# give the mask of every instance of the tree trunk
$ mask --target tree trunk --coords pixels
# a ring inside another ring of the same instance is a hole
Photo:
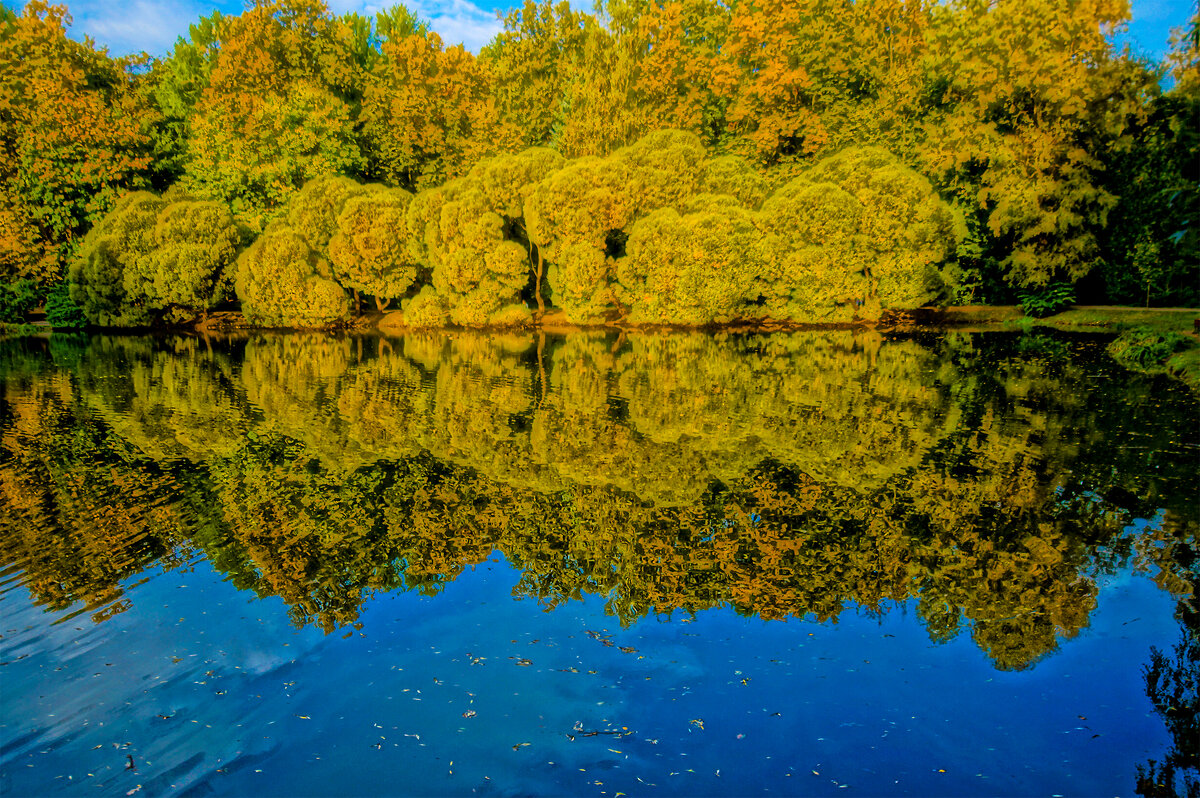
[[[357,289],[352,289],[355,305],[355,313],[356,317],[361,315],[361,298],[359,293]]]
[[[542,293],[542,282],[544,270],[544,259],[540,246],[538,252],[536,273],[535,296],[538,308],[537,320],[540,322],[545,312],[545,308]]]
[[[546,397],[547,387],[547,383],[543,357],[544,353],[545,339],[545,334],[540,329],[538,332],[537,357],[540,386],[540,397],[538,403],[539,409],[543,404]]]

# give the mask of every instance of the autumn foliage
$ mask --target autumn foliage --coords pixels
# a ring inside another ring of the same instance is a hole
[[[742,318],[843,321],[937,300],[1011,302],[1017,294],[1073,282],[1081,299],[1186,304],[1197,299],[1196,180],[1197,28],[1179,31],[1163,65],[1117,50],[1109,35],[1129,17],[1122,0],[927,3],[923,0],[758,0],[730,5],[703,0],[609,0],[594,14],[531,0],[508,14],[502,32],[476,55],[441,38],[401,5],[372,16],[333,13],[319,0],[258,0],[240,15],[201,18],[166,58],[114,58],[91,43],[69,40],[67,9],[38,1],[0,16],[0,265],[5,277],[53,285],[82,253],[82,241],[126,193],[179,186],[197,201],[219,202],[252,237],[284,219],[332,266],[331,276],[355,304],[415,305],[417,318],[475,324],[535,318],[554,305],[575,319],[613,317],[680,323]],[[401,224],[398,193],[368,231],[363,200],[333,252],[335,216],[314,242],[297,225],[293,201],[308,184],[333,179],[413,193]],[[741,298],[713,285],[716,296],[639,296],[693,283],[718,270],[740,275]],[[804,218],[816,227],[781,234],[775,213]],[[405,237],[403,248],[377,236]],[[699,254],[678,263],[684,247]]]

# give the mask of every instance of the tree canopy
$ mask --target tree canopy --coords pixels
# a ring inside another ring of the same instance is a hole
[[[406,216],[413,280],[402,289],[374,275],[345,276],[342,288],[385,301],[415,299],[465,323],[542,313],[547,300],[577,318],[622,312],[631,295],[613,287],[635,224],[657,213],[653,226],[681,245],[730,247],[730,240],[684,234],[689,215],[723,208],[697,195],[732,196],[752,215],[769,196],[805,197],[794,179],[839,186],[863,206],[862,229],[837,243],[779,242],[787,254],[751,252],[744,267],[785,273],[868,317],[880,307],[928,301],[938,281],[913,274],[928,264],[954,263],[942,293],[956,301],[1010,301],[1017,293],[1074,283],[1081,299],[1194,304],[1200,280],[1196,227],[1196,18],[1178,35],[1161,65],[1115,48],[1109,35],[1129,18],[1124,0],[1000,3],[977,0],[766,0],[729,5],[700,0],[609,0],[592,13],[532,0],[508,14],[502,32],[477,55],[445,42],[401,5],[375,15],[335,14],[319,0],[257,0],[240,15],[200,18],[166,58],[114,58],[91,42],[68,39],[68,10],[36,0],[0,19],[0,262],[7,279],[31,279],[47,288],[63,278],[87,235],[126,193],[179,186],[196,200],[219,202],[252,235],[290,214],[292,198],[307,184],[337,178],[415,193]],[[890,206],[866,197],[874,188],[817,180],[818,166],[883,150],[893,157]],[[908,238],[885,230],[892,210],[920,216],[929,191],[952,209],[924,216]],[[871,265],[865,288],[829,265],[838,246]],[[464,249],[450,253],[452,215],[493,214],[487,231],[462,229]],[[430,190],[444,191],[438,215],[412,226]],[[797,295],[760,291],[760,302],[781,313]],[[751,220],[735,213],[719,224],[744,231]],[[834,191],[830,214],[849,212],[843,195]],[[481,299],[496,280],[499,304]],[[726,263],[730,253],[713,250],[703,257]],[[372,269],[395,269],[393,254]],[[684,221],[667,225],[667,207]],[[325,255],[329,241],[307,242]]]

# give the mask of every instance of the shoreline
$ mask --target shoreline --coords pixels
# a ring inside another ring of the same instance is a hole
[[[769,319],[694,325],[635,323],[599,318],[583,322],[569,322],[562,311],[553,308],[539,321],[523,325],[412,327],[405,324],[399,311],[371,312],[345,323],[316,327],[273,327],[248,324],[240,310],[218,311],[186,324],[156,327],[117,327],[89,326],[77,329],[51,328],[41,313],[34,313],[24,324],[7,324],[7,328],[34,327],[40,332],[100,332],[112,334],[219,334],[233,332],[365,333],[400,334],[434,331],[512,333],[527,331],[554,335],[601,330],[628,333],[700,332],[745,334],[837,330],[874,330],[880,332],[919,332],[952,329],[959,331],[1017,331],[1039,328],[1076,332],[1120,332],[1135,326],[1146,326],[1187,335],[1200,341],[1200,308],[1144,308],[1128,306],[1077,306],[1043,318],[1026,317],[1017,305],[968,305],[886,312],[881,319],[831,323],[778,321]]]
[[[111,328],[89,327],[78,330],[57,330],[61,334],[93,332],[120,335],[152,335],[171,334],[201,337],[219,336],[231,339],[262,332],[399,337],[413,333],[438,332],[457,334],[563,336],[576,333],[602,331],[624,335],[639,334],[705,333],[715,335],[767,335],[777,333],[837,331],[872,332],[883,335],[916,335],[949,332],[1003,332],[1029,334],[1050,331],[1079,334],[1098,334],[1148,339],[1134,345],[1156,347],[1167,341],[1172,349],[1140,363],[1123,363],[1128,369],[1150,373],[1164,373],[1200,395],[1200,308],[1149,309],[1124,306],[1077,306],[1041,319],[1025,316],[1018,306],[978,306],[931,308],[887,313],[879,321],[821,324],[805,324],[765,320],[696,326],[623,323],[619,320],[598,319],[590,323],[570,323],[561,311],[548,312],[537,324],[482,327],[410,327],[403,324],[400,311],[370,313],[344,324],[314,328],[273,328],[248,325],[241,311],[219,311],[195,323],[170,327]],[[48,338],[57,331],[41,319],[19,324],[0,324],[0,338],[32,336]]]

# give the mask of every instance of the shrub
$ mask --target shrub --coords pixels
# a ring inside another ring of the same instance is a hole
[[[1167,370],[1167,362],[1174,354],[1196,347],[1196,342],[1187,336],[1169,331],[1158,331],[1148,327],[1139,326],[1123,332],[1107,346],[1108,353],[1117,361],[1128,368],[1145,372],[1161,372]]]
[[[627,246],[628,256],[617,261],[618,294],[631,309],[631,321],[699,325],[745,317],[750,310],[746,301],[756,297],[761,263],[755,248],[760,236],[751,211],[719,206],[711,210],[681,215],[671,208],[659,210],[633,225]]]
[[[18,280],[11,283],[0,283],[0,322],[17,324],[23,322],[26,316],[37,304],[38,297],[35,287],[35,283],[31,280]]]
[[[125,281],[128,296],[140,296],[145,306],[159,318],[174,322],[185,321],[227,300],[232,294],[232,268],[243,245],[243,233],[225,205],[216,202],[186,199],[168,204],[157,216],[152,236],[152,250],[134,260],[126,270]]]
[[[166,198],[147,192],[137,192],[126,196],[86,236],[69,271],[70,296],[89,322],[109,326],[131,326],[165,320],[175,322],[187,320],[229,298],[229,272],[243,243],[243,233],[224,204],[192,199],[169,192]]]
[[[1018,294],[1020,308],[1025,315],[1035,318],[1042,318],[1060,312],[1075,302],[1074,288],[1071,284],[1063,282],[1052,282],[1042,286],[1027,288]]]
[[[390,300],[404,296],[416,280],[421,267],[410,255],[408,245],[411,236],[406,215],[413,195],[401,189],[386,189],[355,196],[347,200],[337,218],[336,231],[328,243],[329,257],[336,278],[343,286],[375,297],[378,308],[382,310]]]
[[[346,202],[352,198],[383,189],[381,185],[362,185],[350,178],[339,176],[322,176],[308,181],[289,201],[285,218],[287,226],[303,237],[314,251],[324,254],[333,236],[337,231],[337,221]]]
[[[45,306],[46,320],[50,326],[56,329],[78,329],[86,326],[87,321],[79,307],[74,302],[71,297],[68,283],[64,280],[52,287],[46,297]]]
[[[404,302],[403,307],[404,320],[407,325],[414,328],[437,327],[443,326],[447,322],[449,314],[445,300],[430,286],[425,286],[414,296]]]
[[[253,324],[282,327],[317,327],[329,325],[349,318],[350,300],[342,287],[332,280],[328,262],[310,247],[304,237],[287,227],[263,234],[238,260],[235,284],[245,317]]]
[[[126,272],[134,273],[136,260],[151,253],[155,247],[154,228],[159,212],[167,205],[161,198],[149,192],[134,192],[122,198],[106,216],[91,229],[82,242],[69,270],[70,295],[90,323],[108,326],[131,326],[148,323],[152,314],[137,290],[138,280],[131,287],[126,280]],[[131,297],[128,287],[136,288]]]

